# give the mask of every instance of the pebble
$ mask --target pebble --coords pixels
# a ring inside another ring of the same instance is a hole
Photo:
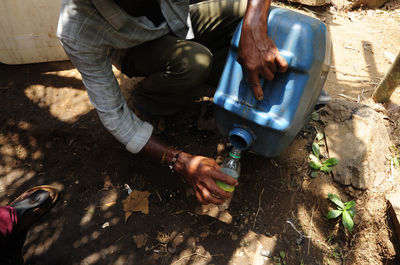
[[[272,256],[272,252],[270,250],[262,249],[260,251],[260,255],[266,257],[271,258]]]
[[[232,234],[231,237],[232,240],[234,241],[238,240],[238,236],[234,234]]]

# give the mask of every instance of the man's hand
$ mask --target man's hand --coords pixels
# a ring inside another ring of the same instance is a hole
[[[175,163],[174,170],[184,176],[185,179],[193,189],[197,198],[200,203],[205,204],[213,203],[214,204],[222,204],[226,199],[231,198],[232,194],[229,192],[222,190],[214,181],[219,180],[229,185],[234,186],[238,186],[238,181],[232,177],[223,173],[219,170],[220,168],[214,159],[202,156],[194,156],[183,151],[179,156],[179,160]]]
[[[280,54],[273,41],[267,36],[267,20],[270,4],[270,0],[249,0],[243,24],[239,45],[238,56],[238,60],[244,68],[246,72],[248,82],[252,88],[255,97],[259,100],[263,100],[263,92],[260,84],[259,75],[269,80],[272,80],[277,72],[284,72],[288,69],[288,64]]]

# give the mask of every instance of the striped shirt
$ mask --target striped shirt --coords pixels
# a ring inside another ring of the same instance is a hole
[[[189,12],[189,0],[166,0],[158,1],[165,20],[157,26],[149,19],[144,16],[138,17],[132,17],[111,0],[63,0],[57,30],[57,36],[70,59],[81,74],[91,102],[97,111],[99,117],[106,129],[125,145],[127,150],[133,153],[138,153],[148,141],[151,136],[153,129],[152,125],[139,119],[128,106],[122,94],[112,70],[112,64],[120,67],[125,53],[127,49],[171,33],[182,39],[189,39],[193,38]]]

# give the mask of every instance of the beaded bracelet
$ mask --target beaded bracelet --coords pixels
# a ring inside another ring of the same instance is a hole
[[[168,166],[172,173],[173,171],[174,173],[174,166],[175,164],[178,160],[179,156],[182,152],[183,151],[179,151],[172,160],[169,166]]]

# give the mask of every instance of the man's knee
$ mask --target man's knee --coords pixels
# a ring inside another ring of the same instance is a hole
[[[175,51],[175,55],[168,65],[166,70],[166,74],[178,80],[190,82],[190,86],[199,85],[207,80],[211,68],[212,62],[212,54],[208,48],[198,43],[190,41],[184,41],[177,46]]]

